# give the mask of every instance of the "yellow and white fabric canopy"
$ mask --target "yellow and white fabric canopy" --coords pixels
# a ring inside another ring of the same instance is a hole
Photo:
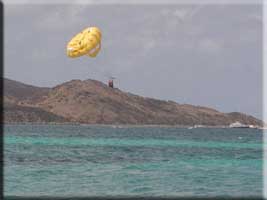
[[[101,48],[101,32],[99,28],[95,27],[91,27],[84,29],[84,30],[73,37],[67,45],[67,56],[72,58],[79,57],[85,55],[89,56],[90,57],[96,57],[96,56],[99,52]]]

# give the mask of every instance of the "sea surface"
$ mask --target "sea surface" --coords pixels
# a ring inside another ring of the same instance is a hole
[[[199,197],[261,197],[263,192],[263,132],[256,129],[221,129],[201,128],[189,129],[183,128],[129,127],[82,126],[76,125],[4,125],[4,196],[48,196],[55,197],[78,196],[82,197],[87,196],[130,196]]]

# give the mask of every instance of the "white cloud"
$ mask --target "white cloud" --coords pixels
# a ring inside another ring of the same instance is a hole
[[[16,5],[21,4],[25,5],[26,4],[45,5],[54,4],[65,4],[63,5],[72,4],[94,4],[98,2],[94,0],[4,0],[4,3],[7,4],[16,4]]]
[[[171,9],[170,9],[165,8],[161,10],[160,13],[162,16],[167,16],[171,13]]]
[[[216,54],[220,52],[222,50],[223,46],[222,42],[218,40],[205,38],[205,39],[200,40],[198,43],[198,47],[199,51],[209,54]]]
[[[187,17],[190,12],[190,10],[186,9],[176,9],[173,13],[173,15],[177,17],[182,20],[183,20]]]
[[[184,20],[193,18],[199,11],[205,7],[205,5],[200,5],[196,6],[192,7],[194,8],[189,8],[185,9],[185,8],[180,9],[176,9],[173,13],[173,15],[177,17],[181,20],[183,21]]]
[[[156,47],[156,41],[152,39],[148,40],[148,41],[144,43],[144,50],[145,52],[149,51],[154,48]]]
[[[84,20],[81,13],[87,8],[80,5],[74,6],[69,5],[67,6],[51,7],[51,9],[47,9],[48,11],[41,18],[42,22],[41,23],[37,21],[36,22],[36,27],[40,29],[48,29],[53,30],[64,29],[65,27],[69,27],[80,23],[77,22],[85,21]]]

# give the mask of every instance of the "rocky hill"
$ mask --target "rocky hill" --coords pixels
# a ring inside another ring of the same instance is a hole
[[[179,104],[172,101],[166,101],[143,97],[129,93],[127,93],[115,88],[110,88],[101,82],[93,80],[74,80],[64,83],[53,88],[41,88],[27,85],[10,80],[4,80],[4,116],[6,122],[41,122],[74,122],[92,124],[154,124],[177,125],[194,125],[198,124],[207,125],[228,125],[234,122],[238,121],[244,124],[262,125],[261,121],[251,116],[240,113],[223,113],[210,108],[185,104]]]
[[[67,120],[63,117],[44,110],[40,108],[34,106],[37,102],[41,101],[46,98],[48,94],[51,89],[50,88],[38,87],[32,86],[8,79],[3,79],[4,89],[4,107],[3,111],[4,115],[4,122],[12,123],[27,122],[66,122]]]
[[[42,97],[47,95],[51,89],[49,88],[41,87],[37,87],[25,84],[15,81],[8,79],[4,79],[4,97],[6,97],[10,102],[17,103],[20,101],[21,102],[34,101],[41,100]]]

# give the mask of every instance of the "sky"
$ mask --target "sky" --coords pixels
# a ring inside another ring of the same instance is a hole
[[[121,90],[143,96],[189,104],[211,107],[223,112],[242,112],[262,119],[263,77],[263,60],[262,56],[263,40],[262,7],[258,4],[147,4],[120,4],[116,3],[104,4],[85,3],[67,4],[32,4],[28,3],[20,4],[5,4],[4,11],[4,77],[36,86],[53,87],[64,82],[76,79],[95,79],[106,83],[109,76],[115,76],[115,86]],[[79,32],[90,26],[98,26],[102,32],[102,49],[96,58],[82,57],[73,59],[66,56],[66,46],[70,39]]]

